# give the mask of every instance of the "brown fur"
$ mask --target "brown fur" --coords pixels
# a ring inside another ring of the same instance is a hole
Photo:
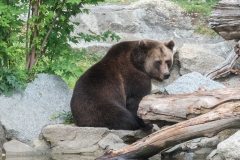
[[[151,77],[159,80],[163,80],[169,77],[169,70],[172,64],[172,52],[174,45],[173,41],[163,43],[151,40],[144,40],[142,41],[127,41],[119,43],[111,47],[105,57],[89,69],[80,77],[76,83],[71,101],[71,108],[75,124],[79,126],[102,127],[106,127],[110,129],[116,129],[135,130],[140,128],[148,130],[152,128],[152,125],[146,124],[137,115],[137,111],[139,103],[143,97],[150,93],[151,89]]]

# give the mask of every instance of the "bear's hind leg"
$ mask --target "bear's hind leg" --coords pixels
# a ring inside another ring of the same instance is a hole
[[[138,97],[134,98],[128,98],[127,103],[127,108],[131,113],[137,122],[140,128],[143,130],[147,131],[152,129],[153,127],[153,125],[151,124],[146,124],[142,119],[138,117],[137,112],[139,104],[142,98]]]
[[[121,107],[120,109],[119,107],[117,112],[115,111],[111,113],[107,113],[111,115],[107,116],[109,115],[105,115],[106,117],[105,124],[106,122],[107,128],[111,129],[120,130],[135,130],[140,129],[140,127],[134,116],[133,116],[131,112],[128,111],[128,110]],[[107,119],[110,117],[110,118],[108,121]]]

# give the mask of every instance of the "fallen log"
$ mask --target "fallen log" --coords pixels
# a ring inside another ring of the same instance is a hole
[[[223,88],[225,89],[208,90],[206,91],[200,90],[194,93],[186,94],[165,95],[159,94],[145,96],[140,103],[138,111],[138,116],[148,123],[153,123],[157,124],[161,121],[166,122],[171,122],[175,123],[183,121],[200,115],[206,113],[210,111],[219,105],[231,101],[236,101],[240,100],[240,88]]]
[[[185,141],[190,140],[194,138],[206,136],[207,137],[211,137],[215,135],[221,131],[230,128],[240,128],[240,96],[237,94],[240,93],[240,89],[219,89],[221,90],[205,91],[206,92],[201,91],[196,93],[191,94],[175,95],[170,95],[163,97],[159,95],[154,95],[156,99],[160,97],[163,102],[159,103],[164,104],[165,102],[172,101],[168,104],[177,104],[173,107],[169,106],[168,111],[166,105],[163,114],[164,115],[170,110],[171,113],[167,119],[168,121],[172,118],[179,117],[172,121],[179,123],[162,129],[120,150],[110,150],[96,160],[115,159],[145,159],[151,157],[156,154],[168,148]],[[159,101],[152,104],[158,105],[154,110],[161,114],[161,107],[158,103]],[[148,96],[143,99],[143,101],[149,100],[154,102],[153,96]],[[165,119],[165,116],[158,116],[161,119]],[[182,112],[183,109],[186,112]],[[186,105],[188,107],[183,107]],[[190,118],[193,116],[195,118]]]
[[[159,152],[164,150],[177,144],[194,138],[206,136],[207,137],[211,137],[221,131],[225,129],[232,128],[240,128],[240,100],[235,102],[228,102],[221,104],[217,107],[211,111],[205,114],[199,116],[176,124],[165,128],[158,131],[122,149],[118,150],[110,150],[96,160],[127,159],[144,159],[151,157]]]
[[[240,50],[239,52],[240,45],[240,41],[237,43],[236,44],[234,48],[229,54],[225,61],[204,74],[204,76],[209,78],[212,79],[223,77],[225,77],[229,75],[240,55]]]

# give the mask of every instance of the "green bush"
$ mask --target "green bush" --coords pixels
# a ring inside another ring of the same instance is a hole
[[[74,79],[83,73],[85,69],[82,67],[81,62],[85,63],[90,54],[85,50],[75,50],[70,47],[69,42],[76,43],[80,40],[83,39],[88,42],[93,41],[105,41],[109,38],[113,40],[118,40],[120,39],[114,32],[108,31],[98,34],[91,31],[87,34],[79,32],[77,37],[70,36],[70,33],[74,31],[75,25],[79,25],[78,23],[70,21],[70,17],[79,14],[86,14],[90,11],[83,6],[87,4],[92,4],[96,5],[105,0],[61,0],[63,1],[53,0],[38,1],[32,0],[28,1],[24,0],[0,0],[0,81],[0,94],[3,93],[9,97],[15,90],[21,90],[26,87],[26,83],[30,81],[39,73],[47,73],[61,75],[65,80]],[[23,22],[20,17],[25,14],[27,16],[27,20]],[[90,60],[94,62],[97,61],[96,57],[91,56]]]

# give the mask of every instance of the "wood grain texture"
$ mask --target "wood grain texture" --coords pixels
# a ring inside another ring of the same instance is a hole
[[[222,37],[226,40],[231,40],[235,39],[239,40],[240,38],[240,1],[238,0],[222,0],[212,7],[212,11],[210,16],[209,23],[210,27],[215,31]]]

